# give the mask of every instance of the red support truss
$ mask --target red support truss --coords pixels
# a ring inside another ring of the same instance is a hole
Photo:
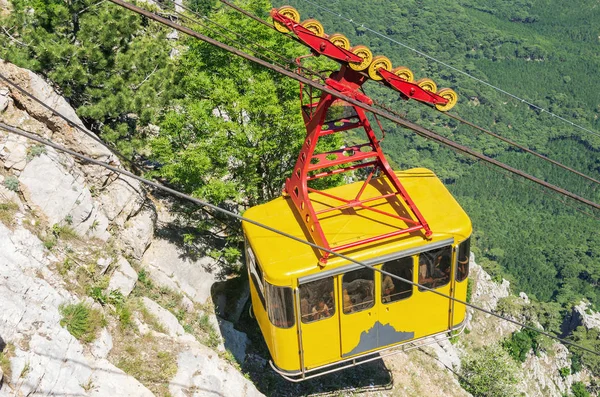
[[[291,177],[286,180],[285,191],[291,198],[304,223],[305,227],[315,244],[322,246],[335,252],[388,238],[421,230],[428,238],[432,233],[426,221],[392,170],[383,153],[378,140],[363,109],[349,104],[357,115],[349,119],[340,119],[335,122],[325,123],[327,111],[338,98],[323,92],[319,101],[303,106],[303,115],[307,131],[307,135],[299,155]],[[319,216],[330,212],[349,208],[358,208],[371,211],[403,221],[408,226],[403,229],[338,246],[331,246],[319,222]],[[309,181],[341,173],[371,167],[370,173],[356,197],[351,198],[334,196],[328,193],[307,187]],[[343,64],[340,71],[334,73],[326,80],[326,84],[337,91],[365,103],[371,104],[372,100],[358,90],[367,78]],[[363,128],[368,140],[366,143],[324,153],[314,153],[319,139],[326,135],[359,128]],[[386,176],[393,188],[393,192],[375,197],[361,198],[366,187],[377,172]],[[402,199],[406,204],[410,218],[393,213],[382,211],[369,205],[370,202],[390,198],[395,196]],[[309,193],[314,197],[320,195],[339,201],[339,205],[316,212],[313,206]],[[329,256],[328,252],[322,252],[321,264],[325,265]]]

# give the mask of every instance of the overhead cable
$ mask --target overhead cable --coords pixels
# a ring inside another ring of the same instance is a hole
[[[306,77],[275,65],[211,38],[132,4],[121,0],[108,0],[118,5],[184,33],[251,61],[317,89],[332,95],[358,107],[385,118],[395,123],[413,131],[422,136],[475,157],[509,171],[552,190],[596,209],[600,209],[600,204],[594,202],[521,171],[457,143],[416,124],[349,97],[333,89],[318,83]]]
[[[201,200],[167,187],[106,163],[94,159],[45,139],[16,127],[0,122],[0,129],[21,136],[77,158],[85,162],[103,167],[117,174],[127,176],[144,184],[166,192],[201,206],[206,207],[241,221],[249,223],[261,228],[303,244],[310,246],[318,250],[326,252],[348,261],[416,287],[423,291],[427,291],[457,303],[462,304],[473,309],[538,333],[565,344],[599,356],[600,353],[570,341],[561,338],[543,330],[506,317],[468,302],[456,298],[402,277],[357,260],[342,254],[269,226],[232,212],[205,201]]]

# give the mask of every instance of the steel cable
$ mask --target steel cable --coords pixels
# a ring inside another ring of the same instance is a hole
[[[232,53],[253,62],[280,73],[319,90],[325,92],[372,113],[383,117],[420,135],[475,157],[509,171],[520,176],[596,209],[600,209],[599,204],[537,178],[508,165],[484,155],[411,122],[349,97],[333,89],[315,82],[303,76],[272,64],[195,31],[175,23],[163,17],[124,1],[120,0],[109,0],[111,2],[158,22]]]
[[[503,316],[494,312],[435,290],[394,274],[357,260],[282,231],[224,209],[202,200],[193,197],[136,175],[130,172],[91,158],[16,127],[0,122],[0,129],[16,134],[77,158],[85,162],[103,167],[115,173],[127,176],[149,186],[153,187],[201,206],[206,207],[241,221],[249,223],[274,233],[331,254],[348,261],[416,287],[423,291],[427,291],[457,303],[462,304],[473,309],[538,333],[565,344],[599,356],[600,353],[570,341],[566,340],[540,329]]]

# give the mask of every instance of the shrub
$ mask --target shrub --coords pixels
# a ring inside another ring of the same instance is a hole
[[[508,352],[512,358],[521,363],[525,361],[528,353],[532,348],[537,355],[537,353],[539,346],[539,333],[529,329],[524,329],[524,330],[513,333],[511,337],[503,341],[502,346]]]
[[[45,146],[41,144],[36,144],[38,145],[31,146],[27,148],[27,160],[29,161],[33,159],[33,158],[41,155],[47,153],[47,150]]]
[[[560,374],[563,379],[570,375],[571,373],[571,369],[568,367],[562,367],[564,368],[560,368],[559,371]]]
[[[572,391],[574,397],[588,397],[592,396],[590,394],[587,390],[585,386],[586,385],[581,382],[574,382],[571,387]]]
[[[460,383],[464,389],[475,396],[498,397],[505,397],[518,395],[516,386],[519,380],[517,376],[518,369],[515,363],[510,357],[507,352],[497,345],[490,345],[482,348],[469,355],[462,358],[462,365]]]
[[[79,304],[61,305],[59,308],[60,312],[63,317],[60,322],[61,326],[66,327],[69,332],[76,338],[83,342],[89,343],[94,340],[98,331],[104,324],[104,320],[102,314],[97,310],[89,307],[83,303],[77,303]]]
[[[18,192],[19,190],[19,183],[18,179],[14,176],[9,176],[4,179],[3,185],[9,190],[14,192]]]

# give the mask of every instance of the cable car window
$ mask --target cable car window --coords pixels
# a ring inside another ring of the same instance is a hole
[[[444,286],[450,282],[452,250],[450,246],[425,252],[419,254],[419,284],[429,288],[438,288]],[[421,287],[418,290],[423,291]]]
[[[460,282],[464,280],[468,277],[469,271],[470,247],[470,237],[462,243],[460,243],[458,250],[458,263],[456,275],[456,281]]]
[[[258,295],[264,307],[266,307],[264,293],[264,283],[262,273],[262,271],[257,263],[254,253],[249,244],[246,242],[247,265],[249,270],[250,275]]]
[[[389,303],[408,298],[412,295],[412,285],[385,274],[381,274],[381,281],[382,285],[381,290],[383,303]],[[397,259],[384,263],[382,267],[382,270],[411,281],[413,280],[413,257],[406,257]]]
[[[304,324],[331,317],[335,313],[334,286],[333,277],[329,277],[324,279],[313,281],[299,286],[300,296],[301,319]]]
[[[267,308],[268,316],[272,324],[281,328],[289,328],[293,326],[295,322],[294,319],[294,308],[292,290],[290,287],[279,287],[271,285],[267,281],[266,285],[267,299]]]
[[[348,272],[342,276],[342,284],[343,312],[347,314],[364,310],[370,308],[374,305],[374,271],[366,268]]]

